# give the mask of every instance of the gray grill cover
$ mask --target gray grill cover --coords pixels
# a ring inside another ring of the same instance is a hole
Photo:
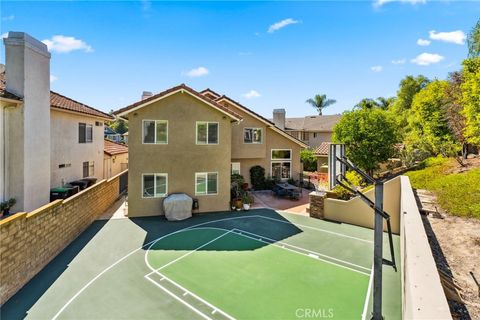
[[[165,198],[163,202],[164,211],[166,218],[170,221],[177,221],[186,219],[192,217],[192,207],[193,199],[185,194],[172,194]]]

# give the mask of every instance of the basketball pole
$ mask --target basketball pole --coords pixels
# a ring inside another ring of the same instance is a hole
[[[383,256],[383,216],[379,213],[383,212],[383,195],[384,187],[383,182],[377,180],[375,183],[375,195],[374,230],[374,259],[373,288],[373,307],[372,320],[382,320],[382,278]]]

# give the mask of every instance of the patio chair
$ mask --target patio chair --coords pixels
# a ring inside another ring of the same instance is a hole
[[[288,195],[291,199],[298,200],[300,199],[301,194],[301,190],[297,188],[298,189],[292,190],[290,190],[288,194]]]

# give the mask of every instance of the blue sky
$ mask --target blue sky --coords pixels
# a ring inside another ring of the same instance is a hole
[[[463,35],[468,33],[480,17],[480,2],[409,0],[397,1],[376,0],[372,1],[262,2],[214,2],[106,1],[0,2],[1,20],[1,34],[11,31],[24,31],[41,40],[46,40],[52,52],[51,69],[53,90],[102,110],[117,109],[139,100],[142,90],[158,92],[183,82],[199,91],[208,87],[227,95],[269,118],[273,108],[285,107],[289,116],[300,116],[315,113],[304,101],[318,92],[336,99],[337,103],[325,110],[325,114],[335,114],[351,108],[362,98],[394,95],[401,78],[409,74],[423,74],[429,77],[445,78],[449,72],[460,68],[460,63],[468,54]],[[2,43],[1,60],[4,64],[4,48]]]

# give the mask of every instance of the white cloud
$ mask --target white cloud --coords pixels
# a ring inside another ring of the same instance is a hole
[[[281,29],[289,25],[299,23],[299,21],[291,18],[287,18],[287,19],[282,20],[273,24],[268,28],[268,32],[271,33],[272,33]]]
[[[374,0],[373,2],[373,6],[376,8],[378,8],[388,3],[396,2],[407,3],[414,5],[419,4],[424,4],[428,1],[426,0]]]
[[[428,66],[428,65],[437,63],[445,59],[444,58],[444,57],[438,54],[424,53],[422,53],[415,58],[411,60],[411,64],[412,63],[423,66]]]
[[[42,42],[47,45],[49,51],[53,52],[62,53],[66,53],[77,50],[81,50],[87,52],[93,52],[93,48],[82,40],[67,36],[60,35],[56,35],[49,39],[43,40]]]
[[[209,74],[209,70],[206,68],[202,66],[200,66],[200,67],[192,69],[184,74],[188,75],[187,76],[192,78],[194,77],[198,77],[205,76]]]
[[[416,45],[423,46],[428,46],[432,43],[430,42],[432,41],[424,39],[420,38],[421,39],[418,39],[416,43],[418,44]]]
[[[56,76],[52,75],[50,75],[50,83],[52,83],[58,79]]]
[[[7,38],[8,36],[8,32],[1,34],[1,38],[4,39],[2,38]]]
[[[374,72],[381,72],[383,69],[383,67],[379,65],[371,67],[371,70]]]
[[[451,43],[462,45],[465,43],[466,37],[465,33],[463,31],[459,30],[454,31],[450,32],[437,32],[433,30],[429,32],[429,38],[433,40],[437,40],[446,42]]]
[[[243,93],[243,97],[245,97],[247,99],[257,98],[261,96],[260,93],[259,93],[255,90],[250,90],[250,91],[244,94]]]
[[[404,58],[402,59],[396,60],[392,60],[392,64],[398,65],[400,64],[404,64],[406,63],[406,59]]]
[[[2,21],[11,21],[15,19],[15,17],[12,13],[12,15],[2,17]]]

